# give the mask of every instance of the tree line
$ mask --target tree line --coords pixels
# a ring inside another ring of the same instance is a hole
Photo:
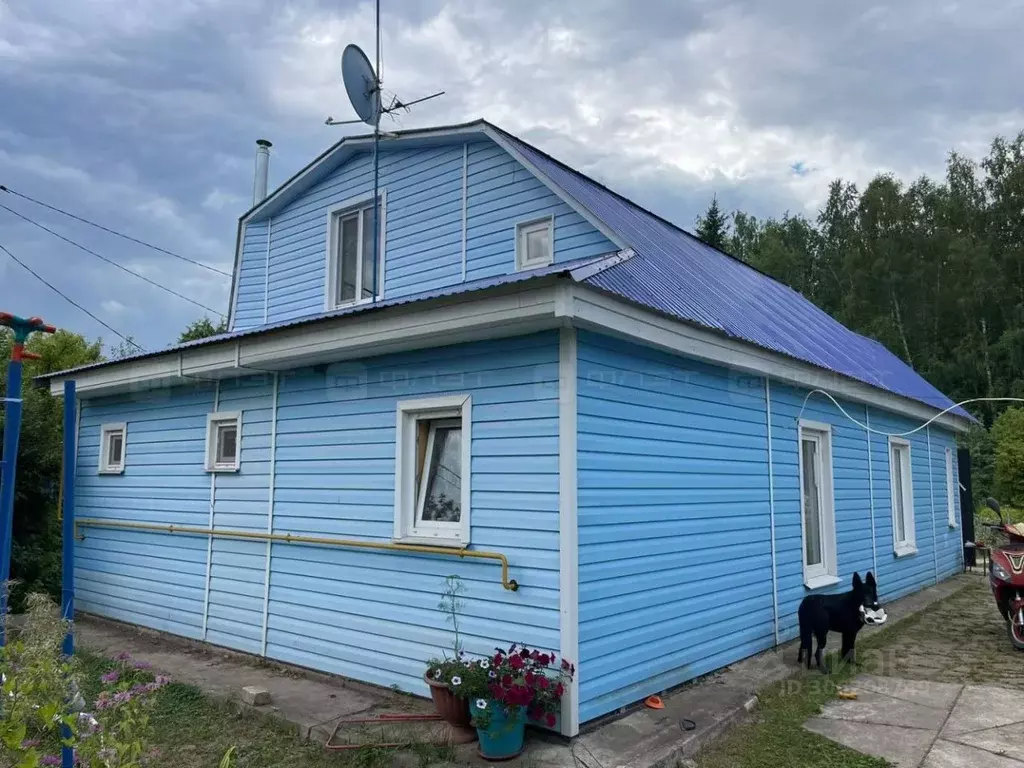
[[[850,328],[882,343],[955,401],[976,397],[1024,396],[1024,131],[1011,140],[996,137],[985,157],[977,162],[955,151],[949,154],[944,179],[921,177],[907,184],[889,174],[878,174],[862,189],[839,178],[830,183],[826,202],[814,218],[788,212],[777,218],[758,219],[741,211],[723,214],[716,198],[695,224],[700,238],[792,287]],[[983,405],[970,407],[988,425],[1002,409]]]

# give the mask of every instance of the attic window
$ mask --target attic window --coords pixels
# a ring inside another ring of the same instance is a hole
[[[327,309],[372,300],[374,295],[374,257],[373,234],[374,228],[372,200],[368,198],[360,202],[343,204],[330,212],[328,223],[328,256]],[[378,249],[377,286],[382,282],[383,266],[384,198],[382,194],[378,226],[381,233]]]
[[[553,217],[547,217],[537,220],[518,224],[516,228],[516,265],[518,270],[530,269],[551,264],[553,260]]]

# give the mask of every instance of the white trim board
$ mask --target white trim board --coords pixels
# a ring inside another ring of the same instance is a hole
[[[940,410],[821,368],[672,318],[660,313],[623,301],[591,288],[574,285],[571,315],[576,326],[614,335],[633,341],[758,375],[770,375],[774,380],[812,389],[824,389],[837,396],[923,421],[931,418]],[[966,419],[947,413],[933,423],[960,432],[966,432],[970,424]]]
[[[562,734],[571,738],[579,733],[579,618],[578,529],[577,414],[577,338],[575,329],[566,327],[560,330],[559,345],[559,518],[560,606],[560,655],[577,666],[577,671],[562,702],[561,721]]]
[[[541,277],[534,280],[373,310],[372,316],[356,313],[304,323],[115,364],[49,377],[51,394],[60,397],[64,379],[76,378],[80,397],[88,398],[133,388],[164,387],[184,382],[189,377],[222,378],[246,375],[245,367],[274,370],[484,339],[508,337],[568,325],[600,332],[638,343],[801,387],[825,389],[836,396],[925,422],[939,410],[777,353],[675,319],[563,278]],[[969,421],[947,413],[933,423],[960,432],[967,432]]]

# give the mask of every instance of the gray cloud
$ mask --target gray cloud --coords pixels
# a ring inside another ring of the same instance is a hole
[[[487,117],[683,225],[690,225],[714,192],[727,207],[768,215],[790,210],[814,213],[833,177],[864,181],[881,169],[906,177],[941,172],[949,148],[980,155],[995,133],[1015,133],[1022,124],[1022,51],[1016,37],[1024,19],[1020,0],[993,0],[984,4],[909,0],[873,6],[794,0],[774,2],[543,0],[384,0],[384,87],[410,99],[443,87],[446,97],[420,106],[396,124],[411,127]],[[224,269],[230,266],[236,220],[251,195],[252,141],[262,135],[275,141],[271,180],[281,181],[348,130],[323,127],[325,116],[349,117],[337,70],[340,51],[351,40],[373,50],[371,2],[172,0],[67,3],[57,0],[7,0],[0,4],[0,182]],[[0,211],[0,241],[109,322],[154,347],[167,343],[200,311],[54,241]],[[211,306],[226,306],[228,282],[156,253],[142,250],[3,197],[2,201]],[[38,314],[90,335],[109,335],[18,269],[0,260],[0,306]]]

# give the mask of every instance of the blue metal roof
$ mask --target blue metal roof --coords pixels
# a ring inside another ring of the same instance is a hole
[[[486,122],[477,122],[410,133],[409,141],[417,136],[475,127],[500,133],[523,157],[636,253],[633,258],[608,262],[613,266],[575,274],[575,279],[651,309],[937,408],[946,409],[954,403],[878,342],[851,331],[794,290],[706,243],[519,139]],[[209,338],[125,358],[131,360],[380,308],[469,292],[572,270],[600,260],[601,256],[469,283],[461,283],[436,290],[309,316]],[[245,216],[262,209],[296,181],[330,161],[333,151],[366,137],[348,137],[323,154]],[[121,360],[90,365],[76,371],[113,364]],[[956,414],[971,419],[969,414],[958,408]]]
[[[850,330],[793,289],[722,252],[511,135],[502,134],[547,177],[612,230],[635,251],[637,256],[582,281],[586,283],[672,316],[943,410],[955,403],[878,342]],[[969,417],[961,408],[957,415]]]
[[[588,267],[600,268],[601,263],[619,263],[618,254],[613,253],[600,256],[588,256],[529,270],[480,279],[375,302],[352,305],[336,310],[308,315],[241,330],[224,333],[174,345],[157,350],[141,352],[116,359],[99,362],[37,376],[40,381],[76,372],[140,360],[215,343],[266,333],[344,316],[361,314],[369,311],[433,299],[475,292],[506,285],[530,281],[553,275],[569,275],[575,270]]]

